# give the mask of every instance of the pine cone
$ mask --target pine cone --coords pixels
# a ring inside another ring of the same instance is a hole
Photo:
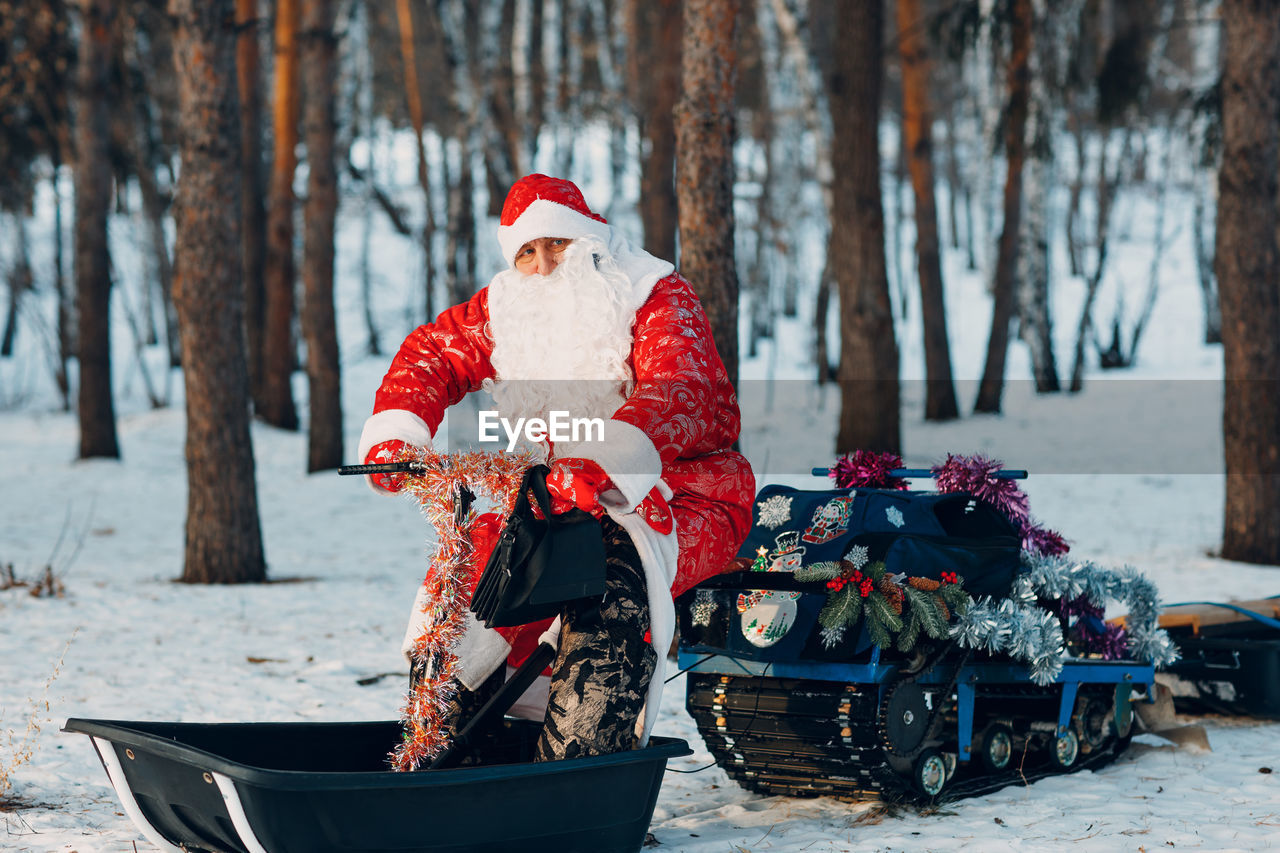
[[[950,620],[950,612],[945,602],[941,596],[934,595],[933,597],[944,620]]]
[[[918,590],[928,592],[933,592],[939,589],[941,585],[940,582],[928,578],[920,577],[911,577],[906,580],[909,585]]]
[[[877,588],[886,599],[897,615],[902,615],[905,595],[900,587],[886,577],[881,579],[877,586]]]

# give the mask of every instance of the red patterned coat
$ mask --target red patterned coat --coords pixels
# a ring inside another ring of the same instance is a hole
[[[630,365],[635,379],[632,392],[611,418],[637,428],[651,443],[661,461],[661,478],[674,494],[669,502],[675,521],[678,544],[677,572],[671,593],[676,597],[702,580],[724,570],[749,531],[756,483],[747,459],[730,448],[739,435],[740,417],[735,392],[714,345],[708,319],[690,285],[676,273],[659,280],[635,315]],[[441,423],[446,409],[495,375],[490,359],[494,344],[488,328],[488,290],[483,289],[467,302],[444,311],[434,323],[419,327],[404,341],[376,394],[373,421],[381,417],[387,427],[362,436],[362,446],[393,438],[426,445]],[[546,624],[501,631],[513,646],[512,661],[522,658]],[[476,543],[478,567],[484,565],[496,531],[496,523]],[[425,425],[430,435],[402,429],[401,413],[411,414],[409,421]]]

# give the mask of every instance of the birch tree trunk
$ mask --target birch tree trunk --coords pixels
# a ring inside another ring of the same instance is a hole
[[[1277,246],[1277,172],[1280,155],[1280,0],[1227,0],[1223,6],[1224,26],[1222,96],[1222,161],[1219,173],[1219,196],[1215,263],[1221,300],[1225,383],[1223,407],[1223,434],[1226,480],[1222,558],[1262,564],[1280,564],[1280,250]]]
[[[1049,82],[1059,64],[1051,61],[1050,53],[1057,49],[1055,37],[1061,36],[1058,20],[1073,21],[1079,17],[1075,4],[1065,4],[1069,11],[1060,19],[1044,0],[1037,0],[1033,5],[1035,29],[1047,37],[1037,42],[1029,57],[1028,157],[1025,165],[1024,214],[1021,226],[1017,279],[1015,285],[1019,336],[1028,347],[1036,391],[1042,394],[1060,391],[1053,341],[1051,302],[1051,275],[1049,259],[1048,205],[1056,180],[1053,152],[1053,108],[1049,98]]]
[[[78,413],[80,432],[79,458],[119,458],[113,395],[110,350],[110,259],[107,241],[107,218],[111,201],[112,173],[108,153],[111,106],[109,98],[109,73],[113,33],[118,9],[115,0],[82,0],[83,21],[78,70],[80,103],[75,133],[75,268],[79,338],[78,353],[79,369]]]
[[[306,369],[309,382],[309,414],[308,473],[336,468],[342,464],[343,444],[340,369],[334,302],[334,236],[337,205],[335,87],[337,79],[333,0],[303,0],[301,44],[300,54],[304,87],[303,124],[307,152],[308,178],[304,217],[303,298],[302,329],[306,347]]]
[[[273,106],[274,148],[268,203],[267,241],[264,274],[265,301],[263,339],[262,398],[256,400],[259,415],[268,423],[283,429],[297,430],[298,422],[291,384],[296,358],[294,335],[296,269],[293,250],[295,198],[293,184],[297,161],[299,106],[299,77],[298,56],[299,0],[279,0],[276,9],[274,102]]]
[[[908,167],[914,193],[917,267],[920,287],[926,374],[925,420],[953,420],[959,414],[952,374],[938,234],[933,157],[932,128],[933,115],[929,99],[931,63],[928,54],[926,23],[922,0],[898,0],[897,9],[903,92],[903,128]]]
[[[901,449],[898,351],[895,337],[884,248],[885,234],[878,136],[883,69],[882,56],[883,8],[881,3],[860,4],[840,3],[836,11],[836,54],[828,88],[832,125],[833,204],[828,263],[839,293],[841,344],[838,374],[842,400],[836,451],[843,454],[857,449],[897,452]]]
[[[1018,257],[1018,245],[1023,203],[1022,182],[1026,147],[1025,138],[1029,93],[1029,59],[1032,45],[1030,0],[1013,0],[1010,28],[1011,46],[1008,69],[1008,107],[1005,119],[1005,153],[1007,165],[1003,207],[1004,218],[999,245],[993,291],[992,319],[986,362],[975,405],[975,412],[1000,413],[1010,325],[1013,316],[1015,279]]]
[[[235,583],[265,581],[266,567],[260,528],[249,425],[250,401],[244,343],[241,275],[239,134],[236,107],[235,35],[231,0],[171,0],[170,8],[176,19],[174,58],[179,94],[181,178],[178,186],[176,255],[181,272],[173,294],[180,318],[186,395],[188,496],[183,581],[194,583]]]
[[[686,0],[684,16],[682,97],[676,109],[677,181],[681,250],[680,265],[706,310],[716,346],[732,383],[738,380],[738,281],[735,261],[733,195],[734,94],[736,82],[737,58],[734,38],[738,0]]]

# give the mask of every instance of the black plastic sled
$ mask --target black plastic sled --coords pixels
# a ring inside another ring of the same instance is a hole
[[[1191,602],[1166,606],[1159,623],[1167,630],[1181,648],[1182,659],[1169,666],[1165,680],[1172,690],[1175,707],[1182,713],[1218,713],[1280,720],[1280,595],[1267,599],[1231,602]]]
[[[68,719],[63,731],[89,735],[126,812],[144,836],[161,851],[209,851],[213,853],[459,853],[475,851],[568,852],[640,851],[655,806],[667,760],[692,753],[683,740],[653,736],[647,748],[597,757],[537,763],[529,761],[541,724],[508,719],[478,753],[481,765],[407,773],[387,771],[385,759],[404,731],[397,721],[340,723],[188,723]]]

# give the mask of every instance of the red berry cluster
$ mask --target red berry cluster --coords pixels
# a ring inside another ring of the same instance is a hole
[[[871,578],[864,575],[860,570],[854,569],[851,573],[828,581],[826,585],[829,590],[839,591],[850,582],[858,585],[860,596],[864,598],[868,597],[874,588],[874,582]]]
[[[941,573],[940,578],[943,584],[955,584],[959,582],[957,572],[945,571]]]

